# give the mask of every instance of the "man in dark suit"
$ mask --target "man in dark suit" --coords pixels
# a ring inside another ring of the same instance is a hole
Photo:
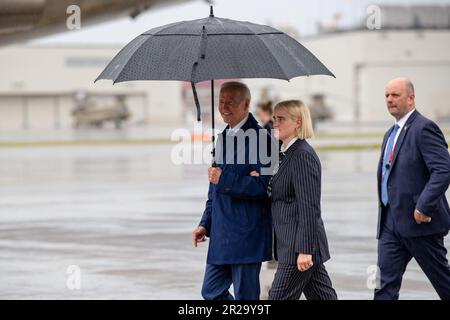
[[[388,82],[385,91],[385,97],[388,110],[396,121],[395,125],[385,134],[377,172],[378,181],[379,211],[377,237],[378,243],[379,286],[375,290],[374,299],[398,299],[403,274],[410,260],[414,258],[430,281],[441,299],[450,299],[450,268],[446,256],[447,252],[443,241],[450,228],[450,210],[445,194],[450,182],[450,157],[444,135],[435,123],[421,115],[415,108],[414,86],[407,78],[397,78]]]
[[[249,111],[250,97],[249,89],[243,84],[236,82],[227,82],[222,85],[220,93],[219,109],[224,121],[228,125],[219,137],[217,151],[217,166],[208,168],[209,189],[208,198],[203,215],[198,227],[193,231],[192,238],[195,246],[200,242],[204,241],[206,236],[210,238],[207,261],[202,291],[202,296],[207,300],[219,299],[223,300],[234,299],[229,290],[232,283],[234,290],[234,298],[238,300],[258,300],[260,295],[259,275],[262,262],[270,260],[272,256],[271,223],[270,208],[266,190],[270,176],[266,175],[256,176],[250,176],[250,172],[256,171],[260,173],[263,166],[259,157],[260,153],[252,148],[259,149],[259,132],[265,135],[269,152],[271,142],[267,131],[262,129]],[[244,135],[253,133],[255,141],[248,139],[239,139]],[[253,162],[251,155],[258,154],[257,161]],[[230,146],[229,139],[237,141]],[[239,155],[245,155],[241,160]]]

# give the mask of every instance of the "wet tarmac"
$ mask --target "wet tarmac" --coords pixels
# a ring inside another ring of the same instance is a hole
[[[207,244],[194,248],[191,242],[191,232],[198,222],[203,211],[207,190],[206,165],[193,165],[177,166],[171,162],[170,156],[173,145],[158,144],[154,145],[134,145],[4,148],[0,148],[0,299],[201,299],[200,291],[206,256]],[[371,274],[366,271],[376,264],[376,242],[375,235],[377,210],[375,172],[378,150],[323,152],[319,154],[323,167],[323,189],[322,204],[324,221],[327,230],[332,258],[326,265],[340,299],[371,299],[373,291],[367,287]],[[438,299],[437,295],[416,263],[412,260],[406,272],[401,293],[401,299]],[[264,263],[262,275],[263,298],[274,273]],[[68,268],[74,265],[79,268],[79,290],[72,281],[75,274],[68,274]],[[446,238],[446,246],[450,249],[450,241]]]

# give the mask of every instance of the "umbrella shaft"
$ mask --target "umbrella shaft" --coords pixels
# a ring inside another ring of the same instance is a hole
[[[214,106],[214,80],[211,80],[211,111],[212,131],[212,167],[214,167],[216,166],[215,159],[215,125]]]

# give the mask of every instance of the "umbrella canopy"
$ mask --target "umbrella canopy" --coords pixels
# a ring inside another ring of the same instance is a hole
[[[135,80],[178,80],[196,83],[201,81],[218,79],[255,78],[271,78],[288,80],[300,76],[307,76],[320,74],[334,76],[311,52],[293,38],[280,31],[268,26],[246,22],[214,17],[212,10],[209,17],[202,19],[178,22],[155,28],[141,34],[124,47],[112,60],[97,79],[111,79],[114,83]]]

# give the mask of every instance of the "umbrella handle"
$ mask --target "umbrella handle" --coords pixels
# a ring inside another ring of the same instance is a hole
[[[193,92],[195,102],[196,106],[197,114],[197,121],[200,122],[201,120],[201,115],[200,106],[197,93],[194,82],[191,82],[191,84]]]
[[[212,134],[212,150],[211,152],[212,156],[212,160],[211,167],[217,167],[217,165],[215,161],[215,127],[214,122],[215,124],[214,107],[214,80],[211,80],[211,106]]]
[[[195,102],[197,111],[197,121],[201,121],[201,115],[200,106],[196,89],[194,82],[191,82],[191,85],[193,92]],[[213,126],[213,138],[212,136],[213,142],[213,152],[212,150],[213,159],[211,165],[211,167],[217,167],[217,165],[214,158],[215,154],[214,137],[214,123]],[[213,81],[212,84],[213,86]]]
[[[193,91],[197,112],[197,121],[200,122],[201,120],[201,113],[200,106],[195,85],[195,79],[196,69],[198,65],[198,61],[195,61],[193,65],[191,73],[191,86]],[[200,59],[205,59],[205,55],[206,37],[206,31],[205,26],[203,26],[202,31],[202,40],[200,46]]]

